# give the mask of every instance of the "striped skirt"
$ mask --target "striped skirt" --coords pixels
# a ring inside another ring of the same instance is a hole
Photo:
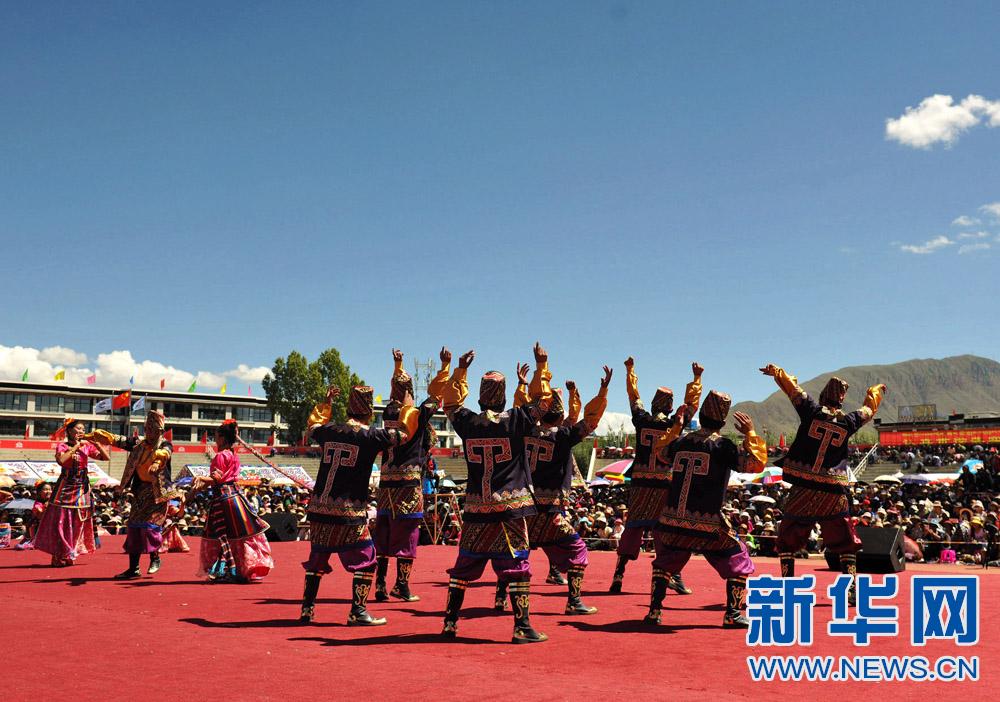
[[[257,516],[244,496],[234,484],[227,483],[215,488],[215,494],[209,506],[205,534],[210,538],[217,538],[239,539],[261,534],[269,528],[269,524]]]

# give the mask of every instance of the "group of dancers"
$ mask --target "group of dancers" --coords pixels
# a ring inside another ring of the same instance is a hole
[[[572,448],[596,430],[605,410],[613,370],[605,365],[598,392],[583,409],[574,382],[567,381],[568,397],[553,388],[546,350],[534,345],[535,370],[529,383],[527,365],[518,365],[513,407],[506,409],[506,377],[498,371],[485,372],[480,381],[477,411],[464,407],[474,350],[463,354],[452,372],[450,351],[441,349],[441,366],[419,406],[400,351],[395,350],[390,399],[380,428],[373,427],[374,397],[371,386],[352,387],[346,402],[346,422],[331,421],[339,389],[332,386],[310,415],[307,438],[320,447],[321,462],[307,509],[311,543],[299,621],[312,623],[322,576],[332,572],[331,555],[353,576],[348,626],[384,626],[367,608],[373,584],[376,601],[421,599],[410,588],[424,506],[420,480],[436,440],[430,418],[441,406],[462,442],[469,474],[457,558],[450,570],[442,637],[456,638],[466,589],[490,564],[497,578],[496,610],[513,609],[513,643],[545,642],[530,620],[530,550],[541,548],[549,560],[549,578],[567,585],[566,616],[590,615],[598,611],[581,599],[588,549],[566,517],[575,467]],[[681,573],[693,553],[701,553],[727,583],[723,628],[745,628],[745,584],[755,565],[722,509],[731,471],[760,472],[767,463],[767,447],[747,414],[733,412],[733,427],[743,438],[740,446],[721,434],[732,407],[729,395],[712,389],[702,400],[702,367],[694,362],[682,405],[674,410],[671,388],[658,387],[648,411],[641,402],[633,358],[626,359],[627,389],[637,441],[631,476],[628,517],[610,590],[620,594],[627,563],[637,558],[644,535],[651,533],[655,547],[646,624],[659,625],[666,591],[690,595]],[[99,429],[87,434],[81,421],[69,418],[55,455],[62,469],[35,538],[35,547],[53,555],[53,565],[67,565],[96,547],[86,466],[90,459],[107,460],[110,446],[129,451],[121,486],[133,495],[125,547],[130,565],[117,579],[140,578],[141,555],[150,554],[149,574],[156,573],[170,507],[208,489],[210,506],[199,562],[210,581],[257,582],[274,566],[262,521],[238,488],[240,438],[235,420],[226,420],[218,429],[209,473],[184,492],[170,481],[171,445],[163,439],[164,415],[149,411],[142,438],[117,436]],[[834,376],[814,401],[785,370],[770,364],[762,369],[790,399],[800,418],[798,432],[781,464],[789,489],[778,534],[781,576],[794,576],[794,553],[802,548],[814,524],[819,523],[827,549],[839,555],[842,571],[854,577],[860,543],[851,520],[846,457],[849,438],[876,414],[886,386],[870,386],[860,410],[843,412],[848,383]],[[374,536],[369,527],[369,481],[374,461],[382,454]],[[396,579],[390,591],[386,583],[390,557],[396,560]]]

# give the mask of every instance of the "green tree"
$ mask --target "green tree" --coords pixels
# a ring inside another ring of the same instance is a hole
[[[305,433],[309,415],[314,405],[324,399],[328,385],[333,384],[340,388],[342,394],[333,402],[333,421],[344,421],[346,417],[346,404],[351,387],[362,384],[361,379],[343,362],[338,351],[333,348],[323,351],[315,361],[311,362],[301,353],[292,350],[286,358],[277,358],[269,374],[263,379],[262,383],[271,411],[280,415],[288,426],[285,439],[289,443],[297,443]]]

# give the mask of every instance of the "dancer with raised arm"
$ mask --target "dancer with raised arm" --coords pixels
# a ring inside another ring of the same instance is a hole
[[[57,444],[55,458],[61,469],[47,506],[41,518],[34,542],[35,548],[52,556],[51,565],[57,567],[72,566],[80,555],[92,552],[96,549],[91,488],[88,476],[88,464],[91,459],[107,461],[110,457],[104,447],[84,438],[85,430],[81,420],[70,417],[65,420],[62,429],[65,433],[65,440]]]
[[[406,427],[402,431],[390,428],[375,429],[371,427],[374,411],[372,387],[358,386],[351,390],[347,405],[347,422],[332,423],[332,400],[341,394],[338,388],[330,385],[325,402],[315,406],[309,419],[308,437],[321,447],[321,462],[308,508],[311,547],[309,559],[303,565],[306,571],[300,621],[305,624],[313,621],[315,604],[322,576],[331,572],[330,556],[336,554],[345,570],[352,574],[352,603],[347,622],[349,626],[374,626],[386,624],[386,619],[371,617],[366,607],[376,568],[376,553],[367,521],[369,483],[374,463],[380,452],[405,444],[418,430],[418,412],[408,413],[400,419]]]
[[[375,548],[377,555],[377,568],[375,584],[375,601],[386,601],[392,596],[408,602],[418,601],[420,597],[411,592],[409,583],[418,546],[424,505],[420,479],[430,451],[428,434],[433,431],[429,421],[440,405],[443,392],[450,375],[450,352],[443,348],[440,355],[441,369],[428,386],[428,397],[417,407],[414,403],[413,378],[403,369],[403,353],[393,348],[394,369],[391,380],[390,400],[383,413],[384,428],[404,429],[410,416],[416,415],[416,428],[406,442],[383,452],[377,500],[377,515],[375,529]],[[391,592],[385,591],[389,557],[395,558],[397,565],[396,583]]]
[[[729,396],[713,390],[707,396],[699,414],[700,428],[671,443],[664,436],[654,449],[657,456],[673,473],[666,502],[654,530],[656,553],[653,566],[650,609],[644,621],[651,624],[660,624],[662,601],[672,577],[678,575],[694,552],[700,552],[726,582],[726,607],[723,622],[723,628],[745,628],[749,624],[744,614],[746,578],[755,571],[747,549],[722,511],[731,472],[740,470],[742,464],[743,472],[760,472],[767,463],[767,448],[764,440],[756,435],[751,418],[740,411],[734,414],[735,429],[745,436],[741,446],[746,457],[742,459],[735,443],[720,435],[732,403]]]
[[[794,554],[805,545],[813,525],[819,522],[825,548],[839,557],[842,572],[854,578],[856,574],[856,554],[862,545],[850,516],[848,461],[849,439],[875,415],[886,391],[884,383],[869,387],[862,407],[850,414],[842,410],[849,384],[838,377],[830,377],[816,402],[799,386],[796,378],[773,363],[760,369],[764,374],[773,378],[792,403],[801,421],[795,437],[781,463],[784,481],[792,484],[783,506],[783,516],[778,528],[777,544],[782,577],[794,577]],[[856,598],[853,581],[849,591],[849,603],[853,605]]]
[[[456,564],[451,569],[443,635],[452,638],[456,636],[459,616],[467,586],[483,574],[486,564],[490,562],[499,579],[507,583],[514,616],[513,643],[544,642],[548,637],[532,628],[530,620],[530,584],[529,545],[526,518],[536,513],[526,461],[525,439],[533,435],[536,423],[550,407],[552,392],[545,374],[538,374],[538,387],[531,389],[532,402],[504,412],[506,388],[504,375],[497,371],[488,371],[480,381],[479,414],[462,406],[468,393],[467,372],[475,353],[470,351],[461,357],[445,393],[445,410],[455,431],[462,438],[469,479],[462,519],[463,525]],[[534,356],[543,364],[547,362],[547,353],[536,343]]]
[[[654,528],[664,505],[671,478],[669,467],[659,463],[652,450],[657,441],[669,432],[672,440],[678,437],[686,424],[697,410],[701,397],[703,367],[697,363],[692,364],[693,379],[686,387],[684,404],[686,412],[679,427],[669,416],[673,406],[673,391],[667,387],[657,388],[648,412],[644,407],[639,395],[637,378],[634,368],[634,359],[630,356],[624,363],[627,370],[626,386],[636,435],[635,455],[632,464],[627,517],[624,531],[619,541],[617,562],[609,592],[621,593],[627,562],[638,559],[644,535]],[[668,584],[668,588],[680,594],[691,594],[691,590],[685,586],[679,575]]]

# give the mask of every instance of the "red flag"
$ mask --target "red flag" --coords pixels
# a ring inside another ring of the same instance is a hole
[[[202,436],[201,443],[203,444],[207,444],[208,440],[208,433],[209,432],[205,431]]]
[[[30,437],[30,433],[27,424],[25,430],[24,434],[24,438],[27,439]]]
[[[87,384],[92,385],[96,383],[96,374],[89,375],[86,379]]]
[[[785,434],[784,436],[783,432],[780,436],[779,441],[779,448],[783,449],[786,448]]]
[[[275,436],[273,432],[272,432],[269,437],[267,443],[268,447],[273,447],[275,443]]]
[[[65,436],[65,424],[50,435],[50,440],[55,441],[61,441]]]
[[[170,442],[174,441],[173,440],[172,428],[167,430],[164,433],[164,440]]]
[[[126,391],[113,398],[112,405],[113,410],[121,409],[126,407],[130,407],[131,403],[130,397],[132,392]]]
[[[252,386],[248,385],[248,396],[252,396],[251,387]]]
[[[132,436],[137,438],[139,435],[138,429],[134,427]]]
[[[165,387],[165,379],[161,379],[160,382],[160,388],[162,391]]]

